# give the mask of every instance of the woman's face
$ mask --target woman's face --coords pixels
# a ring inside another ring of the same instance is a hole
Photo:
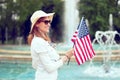
[[[36,28],[37,27],[39,32],[46,33],[48,33],[50,28],[51,22],[49,18],[48,17],[44,17],[44,18],[38,20],[36,24]]]

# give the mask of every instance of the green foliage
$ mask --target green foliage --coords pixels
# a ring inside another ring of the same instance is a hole
[[[57,31],[53,30],[52,29],[51,34],[54,34],[54,40],[59,40],[57,41],[61,40],[56,36],[58,35],[62,36],[62,32],[61,27],[63,27],[61,23],[60,25],[60,21],[62,21],[62,17],[61,15],[63,11],[62,4],[63,6],[63,1],[59,0],[1,0],[0,3],[0,11],[1,9],[0,14],[0,41],[2,37],[4,42],[5,34],[5,29],[7,26],[8,30],[8,34],[9,40],[14,39],[18,36],[23,36],[25,40],[26,40],[28,33],[29,35],[30,23],[30,17],[33,13],[35,11],[41,9],[45,11],[46,12],[55,12],[55,19],[52,24],[54,27],[51,28],[56,29],[58,30],[56,34],[56,32]],[[15,17],[12,16],[15,15],[19,18],[18,19]]]
[[[29,32],[30,26],[30,17],[35,10],[41,9],[45,11],[46,12],[55,12],[55,15],[52,24],[51,29],[52,27],[51,32],[53,39],[53,41],[62,41],[61,37],[62,37],[63,30],[62,30],[64,26],[63,25],[64,22],[62,22],[63,20],[64,4],[64,0],[0,0],[0,41],[2,38],[3,42],[5,39],[5,35],[4,33],[7,26],[8,30],[8,38],[13,40],[14,39],[18,36],[24,36],[25,41]],[[89,20],[90,34],[91,32],[92,37],[94,37],[94,35],[97,30],[101,30],[104,31],[109,29],[109,15],[110,13],[113,14],[113,20],[114,26],[116,26],[120,32],[120,24],[119,19],[120,21],[120,15],[117,13],[120,12],[120,6],[118,6],[117,1],[118,0],[79,0],[81,1],[77,4],[79,5],[80,18],[83,16]],[[12,18],[13,16],[13,14],[18,16],[20,18],[18,19]],[[59,34],[59,38],[58,36]],[[14,2],[15,1],[17,2]]]
[[[85,16],[85,19],[86,17],[89,21],[90,32],[93,37],[95,33],[97,30],[103,30],[101,31],[109,30],[109,15],[110,13],[113,14],[113,19],[114,25],[118,26],[120,29],[120,25],[119,21],[120,19],[120,15],[118,13],[120,10],[120,8],[118,8],[119,6],[117,5],[117,1],[113,0],[80,0],[79,6],[80,16],[80,17]]]

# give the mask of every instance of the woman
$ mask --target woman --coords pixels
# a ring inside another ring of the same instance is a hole
[[[73,51],[72,49],[65,53],[67,54],[61,58],[60,57],[52,46],[51,47],[49,43],[51,42],[51,41],[48,35],[50,26],[50,24],[52,20],[54,13],[46,13],[41,10],[37,10],[39,11],[35,11],[31,17],[31,24],[32,22],[30,33],[28,37],[28,42],[31,46],[31,51],[32,61],[32,65],[35,70],[36,68],[35,80],[57,80],[57,72],[58,68],[60,68],[63,64],[69,60],[69,58],[73,55]]]

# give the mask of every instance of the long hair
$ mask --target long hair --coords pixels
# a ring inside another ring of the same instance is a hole
[[[51,42],[50,38],[47,32],[46,34],[45,32],[44,35],[41,35],[44,33],[41,33],[39,32],[37,27],[35,25],[38,23],[36,22],[34,26],[32,32],[31,30],[31,34],[30,32],[27,39],[28,44],[31,45],[32,40],[34,37],[34,35],[38,37],[40,37],[49,42]],[[38,20],[41,20],[45,17],[43,17]]]

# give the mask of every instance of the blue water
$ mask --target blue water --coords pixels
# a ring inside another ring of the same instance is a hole
[[[2,63],[4,62],[0,63],[0,70],[1,68],[0,73],[0,80],[33,80],[34,78],[34,72],[35,72],[32,68],[30,63],[25,64],[27,63],[20,63],[6,62]]]
[[[34,77],[35,71],[31,66],[31,62],[23,62],[25,63],[17,62],[13,62],[7,61],[9,62],[0,62],[0,80],[34,80]],[[87,61],[86,63],[79,66],[76,64],[78,63],[72,62],[71,61],[69,65],[66,65],[66,64],[58,70],[59,75],[58,76],[58,80],[120,80],[120,76],[118,77],[108,77],[110,76],[106,77],[92,76],[85,73],[84,73],[87,68],[88,68],[89,64]],[[98,67],[101,63],[95,63]],[[92,73],[92,75],[96,75],[96,74]],[[98,75],[100,74],[97,74],[97,76]],[[115,73],[114,75],[116,75]]]

